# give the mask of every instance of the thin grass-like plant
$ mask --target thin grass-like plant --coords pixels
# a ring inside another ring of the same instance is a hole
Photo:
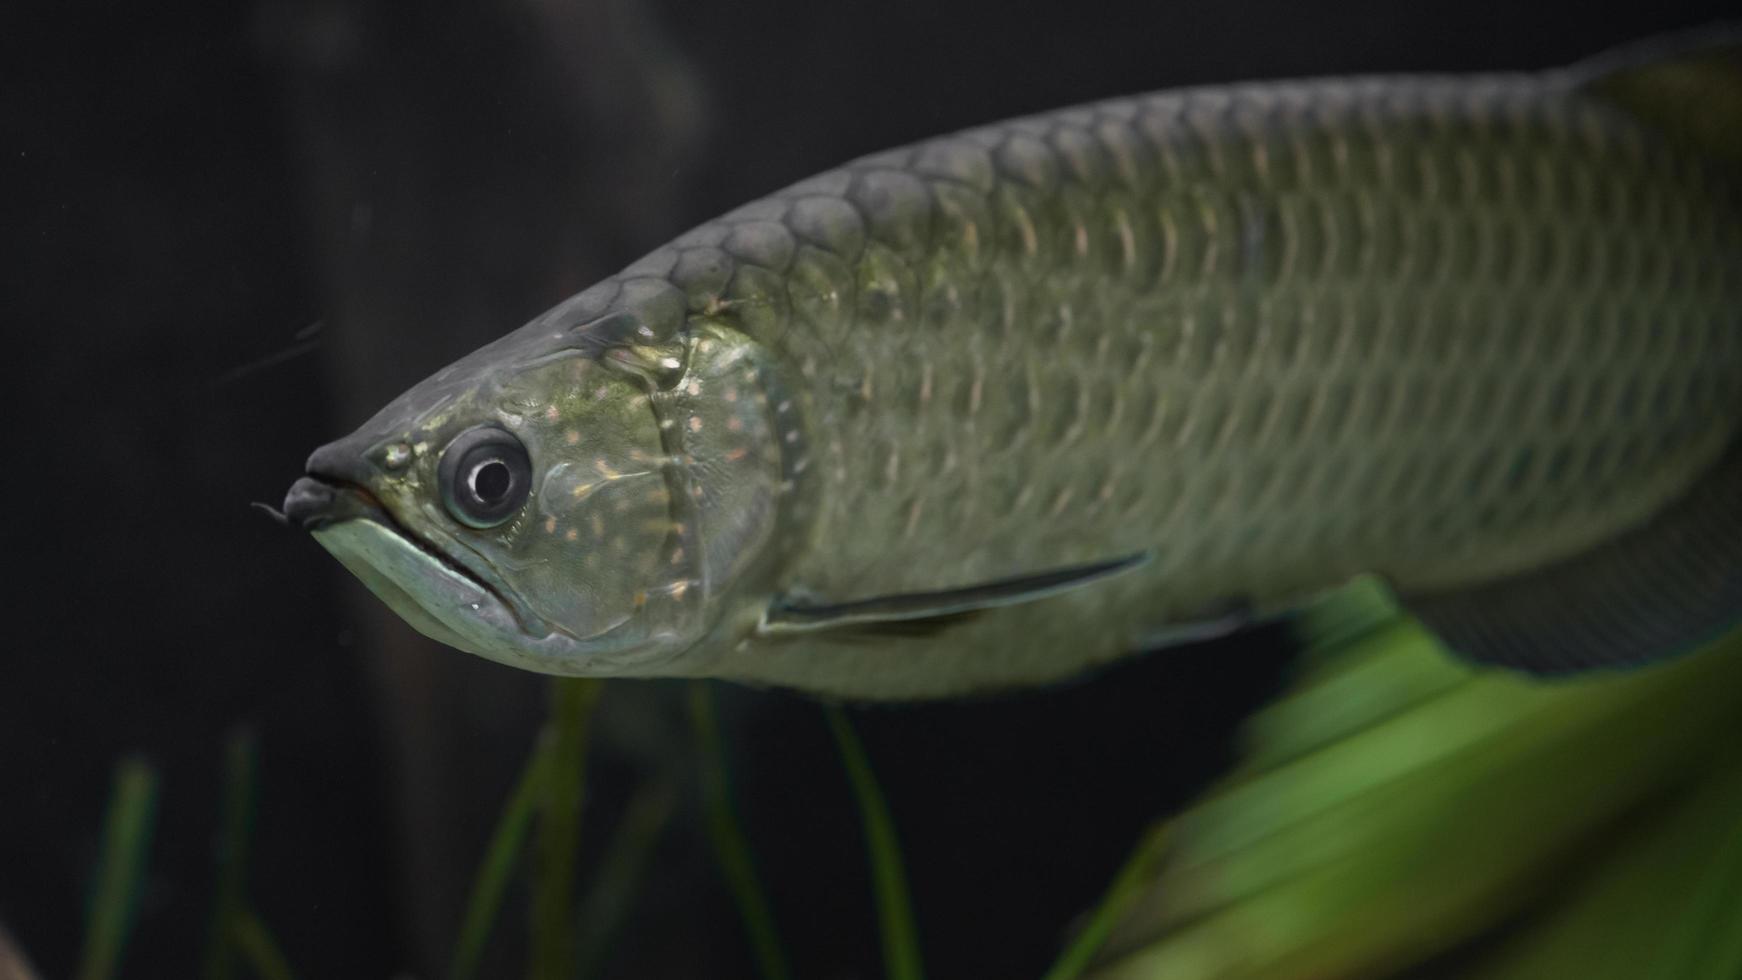
[[[540,734],[499,817],[474,880],[449,972],[450,980],[469,980],[476,976],[478,966],[500,912],[501,905],[521,853],[541,796],[544,777],[550,766],[554,741]]]
[[[217,884],[208,942],[202,974],[208,980],[230,980],[236,973],[238,924],[243,913],[248,846],[255,812],[257,743],[251,731],[238,728],[226,739],[224,758],[224,788],[221,815],[221,834],[217,857]]]
[[[748,843],[736,814],[724,752],[715,711],[712,690],[707,681],[692,681],[689,690],[690,717],[696,738],[706,804],[709,833],[719,865],[733,896],[763,980],[787,980],[791,975],[768,900],[757,876]]]
[[[611,945],[628,919],[644,882],[653,850],[669,824],[673,809],[673,793],[667,784],[655,782],[642,787],[632,799],[608,845],[604,862],[580,907],[576,922],[577,976],[581,980],[592,980],[603,972]]]
[[[1167,821],[1154,826],[1143,835],[1078,933],[1044,976],[1042,980],[1074,980],[1088,968],[1105,941],[1150,884],[1159,861],[1166,851],[1172,825]]]
[[[235,917],[233,927],[234,944],[241,958],[260,980],[294,980],[294,974],[281,948],[258,915],[250,909],[242,908]]]
[[[103,843],[87,917],[83,946],[76,976],[79,980],[107,980],[116,974],[136,917],[140,887],[147,866],[158,793],[158,776],[154,769],[138,758],[129,757],[118,763],[105,821]]]
[[[827,721],[839,749],[861,816],[872,873],[886,976],[890,980],[922,980],[923,964],[897,836],[886,802],[873,774],[866,754],[843,710],[831,704],[825,708]]]
[[[550,742],[550,765],[540,783],[538,822],[533,864],[530,976],[533,980],[571,980],[575,969],[574,898],[579,833],[584,789],[587,726],[603,685],[599,680],[585,678],[557,678],[551,682],[551,714],[544,737]]]

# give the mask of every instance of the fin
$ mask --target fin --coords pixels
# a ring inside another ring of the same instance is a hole
[[[1670,135],[1738,163],[1742,163],[1742,22],[1722,24],[1648,39],[1576,64],[1567,71],[1571,82],[1577,88],[1662,128]]]
[[[1257,624],[1263,620],[1254,605],[1246,599],[1230,598],[1207,606],[1193,614],[1144,633],[1135,644],[1135,650],[1151,651],[1220,639],[1234,634],[1249,626]]]
[[[813,603],[790,597],[776,600],[765,613],[759,631],[765,635],[783,635],[811,631],[848,629],[865,634],[917,636],[932,633],[993,608],[1038,600],[1086,586],[1136,568],[1146,562],[1151,554],[1145,552],[1109,561],[1076,566],[953,589],[930,592],[897,594],[835,604]]]
[[[1454,651],[1470,660],[1542,674],[1562,674],[1588,669],[1636,666],[1697,649],[1742,621],[1742,443],[1735,444],[1686,496],[1647,522],[1578,556],[1465,591],[1399,597],[1399,602]]]

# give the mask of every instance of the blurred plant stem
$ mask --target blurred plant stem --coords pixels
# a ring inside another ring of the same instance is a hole
[[[254,818],[256,785],[256,741],[252,732],[244,728],[233,731],[226,740],[224,764],[225,773],[221,820],[222,835],[218,845],[216,895],[202,974],[208,980],[227,980],[234,976],[239,920],[243,913],[248,843]]]
[[[585,759],[587,727],[604,682],[588,678],[557,678],[550,681],[550,715],[541,738],[541,751],[549,751],[549,763],[539,784],[539,819],[533,867],[530,968],[530,980],[571,980],[575,968],[574,897],[579,830],[584,793]]]
[[[554,740],[543,737],[542,733],[531,752],[501,813],[477,872],[451,963],[449,975],[452,980],[468,980],[476,975],[479,963],[500,911],[500,907],[541,795],[544,777],[550,766]]]
[[[233,935],[236,948],[259,980],[293,980],[294,975],[282,950],[258,915],[251,910],[244,908],[236,913],[233,924]]]
[[[642,787],[631,801],[607,847],[604,862],[580,907],[576,923],[576,943],[577,977],[590,980],[603,972],[610,947],[628,918],[646,875],[653,850],[667,827],[673,810],[673,793],[666,783],[658,782]]]
[[[689,689],[690,715],[697,745],[707,809],[708,827],[717,860],[733,896],[763,980],[786,980],[791,975],[774,922],[770,904],[756,874],[750,848],[738,820],[732,796],[729,772],[714,706],[713,691],[708,681],[693,681]]]
[[[158,774],[139,758],[124,758],[117,766],[105,821],[103,843],[93,890],[87,913],[84,943],[76,976],[80,980],[102,980],[114,976],[121,961],[135,918],[150,845],[158,791]]]
[[[888,980],[922,980],[923,964],[898,840],[886,802],[872,772],[864,750],[843,710],[839,706],[829,705],[824,708],[829,727],[837,744],[860,812],[872,874],[886,974]]]
[[[1044,976],[1042,980],[1074,980],[1088,968],[1112,931],[1148,886],[1158,864],[1166,851],[1172,824],[1164,821],[1146,832],[1076,936]]]

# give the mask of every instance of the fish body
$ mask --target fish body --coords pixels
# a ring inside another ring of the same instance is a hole
[[[926,697],[1053,680],[1149,646],[1294,606],[1362,574],[1378,575],[1467,656],[1543,671],[1581,666],[1527,623],[1564,597],[1569,621],[1645,594],[1639,643],[1590,655],[1596,665],[1664,655],[1741,614],[1738,433],[1742,428],[1742,159],[1685,125],[1645,61],[1521,75],[1338,79],[1201,88],[1110,101],[988,126],[865,157],[706,223],[406,393],[352,436],[317,452],[285,508],[424,632],[487,657],[550,673],[718,676],[855,697]],[[1683,610],[1648,597],[1691,538],[1710,542]],[[503,432],[523,456],[457,474],[455,439],[480,429]],[[511,511],[496,524],[461,519],[448,482],[483,476]]]

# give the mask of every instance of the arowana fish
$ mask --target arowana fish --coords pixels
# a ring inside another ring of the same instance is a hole
[[[1286,611],[1361,574],[1376,576],[1459,656],[1540,673],[1640,664],[1698,646],[1742,611],[1742,51],[1735,33],[1663,41],[1544,74],[1378,77],[1206,87],[1121,99],[1000,123],[861,158],[706,223],[405,392],[352,435],[316,450],[283,509],[417,629],[456,648],[529,670],[565,675],[714,676],[860,698],[916,698],[1051,681],[1130,654]]]

